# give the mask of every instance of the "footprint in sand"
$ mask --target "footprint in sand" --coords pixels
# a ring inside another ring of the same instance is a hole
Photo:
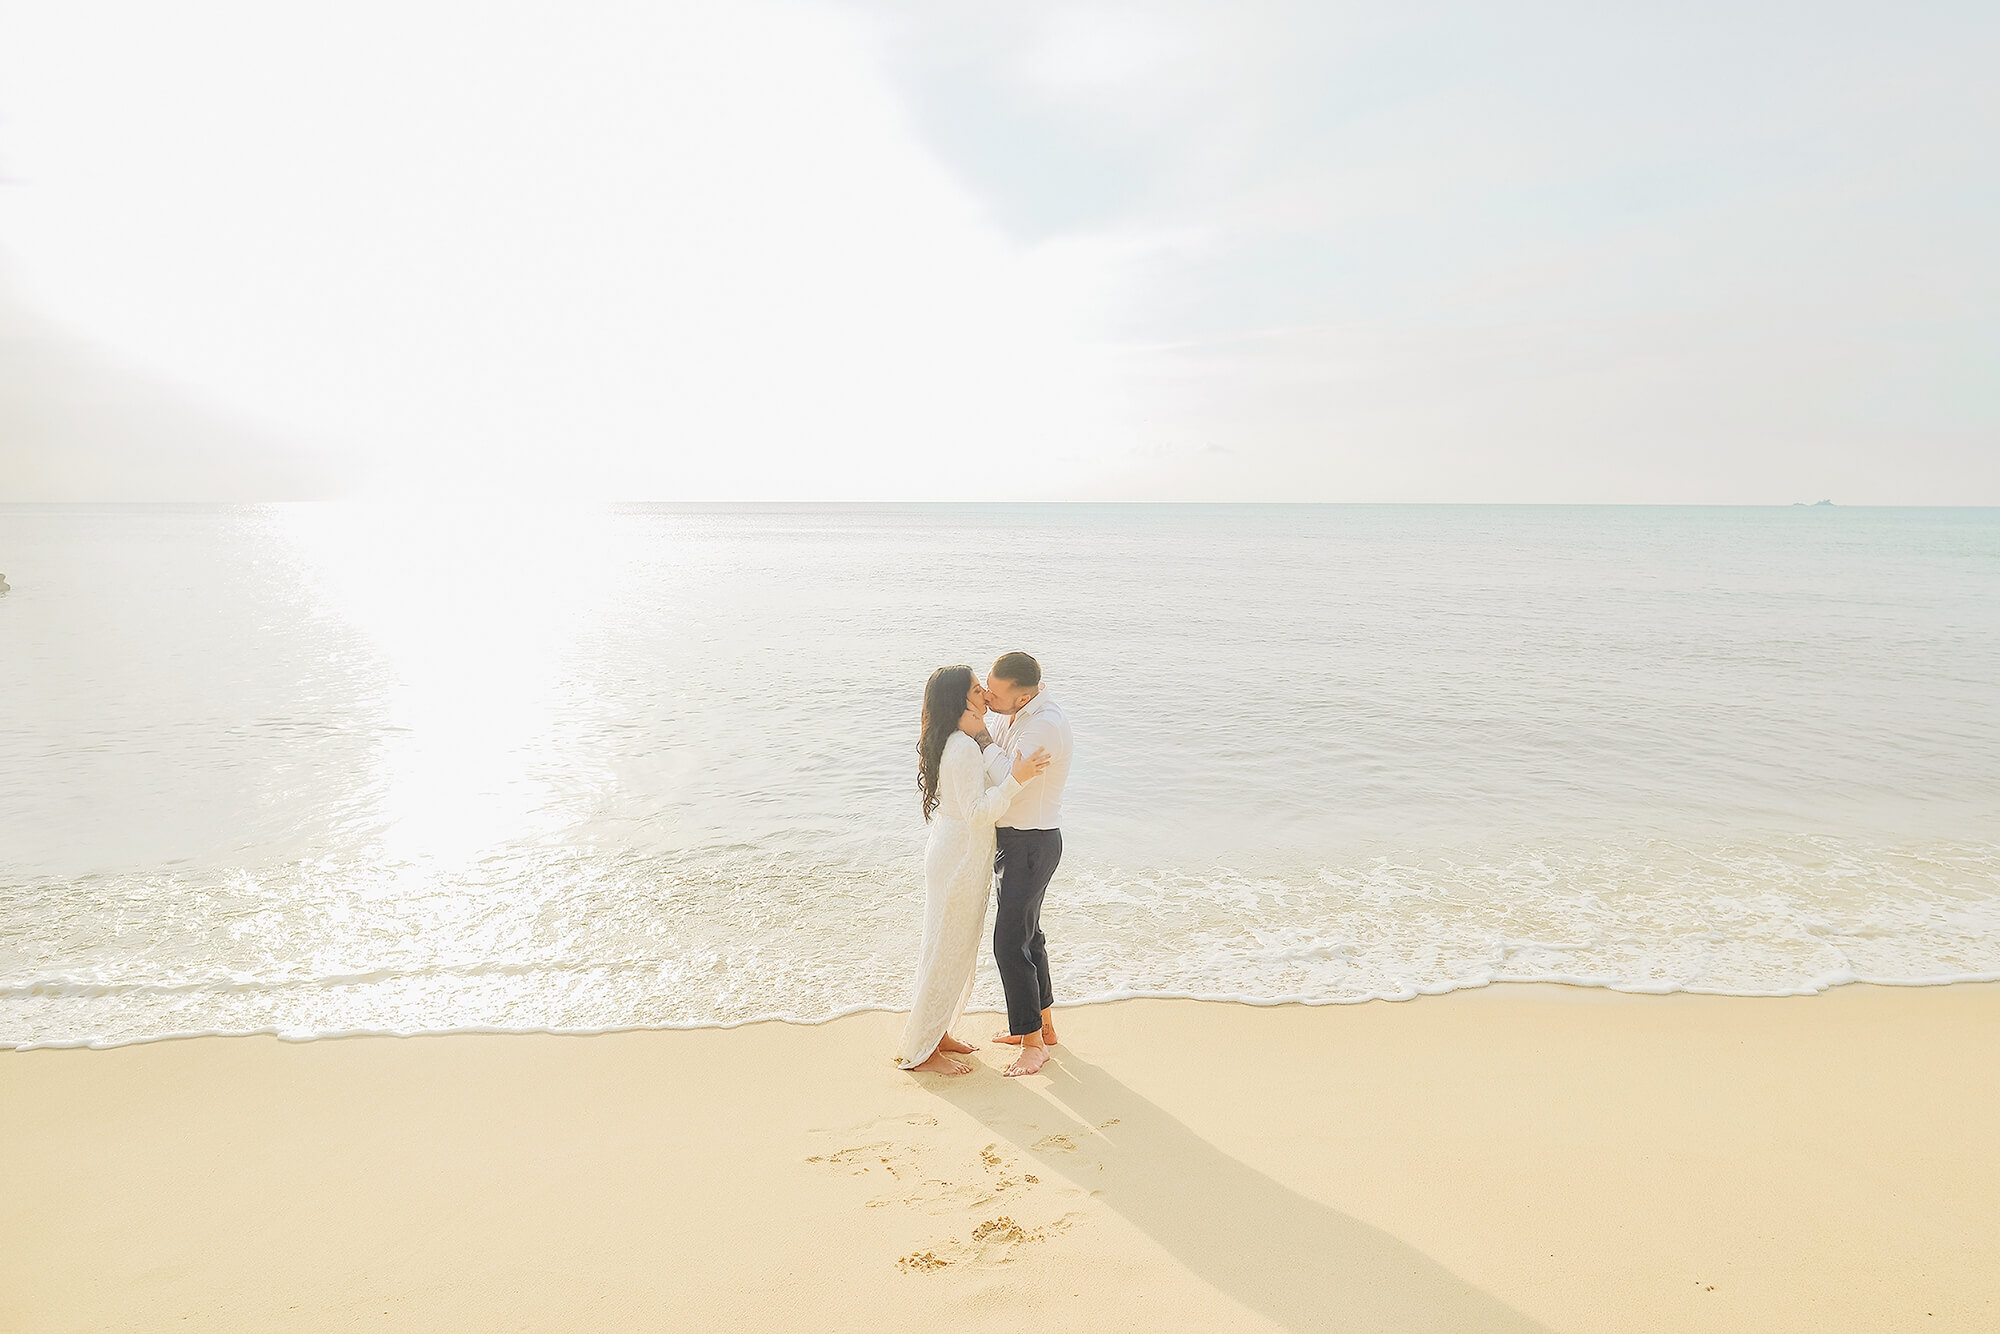
[[[930,1273],[956,1264],[995,1267],[1013,1262],[1021,1248],[1045,1242],[1075,1226],[1078,1215],[1066,1214],[1047,1223],[1029,1227],[1006,1215],[987,1219],[974,1226],[965,1240],[954,1238],[899,1258],[897,1265],[904,1273]]]
[[[822,1135],[838,1135],[851,1141],[866,1135],[888,1132],[893,1138],[875,1138],[862,1143],[852,1143],[831,1153],[811,1156],[804,1161],[848,1168],[853,1175],[864,1175],[879,1169],[900,1180],[914,1175],[920,1146],[908,1141],[909,1132],[936,1129],[937,1117],[919,1113],[887,1117],[842,1131],[815,1130],[811,1133]]]
[[[980,1224],[972,1231],[972,1241],[977,1242],[993,1241],[1015,1243],[1029,1240],[1028,1234],[1010,1217],[1003,1216]]]
[[[914,1208],[933,1214],[944,1215],[977,1209],[1024,1189],[1028,1184],[1038,1184],[1038,1179],[1003,1177],[993,1181],[957,1180],[932,1176],[864,1202],[870,1208],[894,1204]]]
[[[1044,1151],[1075,1152],[1079,1146],[1074,1138],[1065,1133],[1053,1133],[1032,1144],[1032,1149]],[[1098,1124],[1095,1129],[1100,1132],[1121,1123],[1118,1118],[1112,1118]]]
[[[994,1141],[966,1157],[939,1144],[937,1117],[913,1113],[883,1118],[843,1130],[817,1130],[842,1146],[810,1157],[805,1161],[849,1176],[868,1177],[883,1174],[890,1189],[860,1201],[864,1207],[910,1209],[937,1217],[951,1234],[896,1259],[896,1265],[903,1273],[924,1274],[955,1265],[993,1266],[1011,1262],[1020,1248],[1041,1243],[1070,1229],[1084,1216],[1073,1212],[1052,1216],[1049,1206],[1069,1197],[1081,1198],[1087,1193],[1021,1170],[1020,1159]],[[1067,1135],[1051,1135],[1033,1147],[1071,1152],[1079,1146]],[[987,1209],[1004,1201],[1011,1212],[991,1215]]]
[[[896,1146],[885,1140],[843,1148],[827,1155],[815,1155],[806,1159],[807,1163],[823,1163],[833,1166],[846,1168],[854,1175],[865,1175],[879,1168],[893,1177],[899,1176],[898,1166],[892,1159]]]
[[[865,1178],[883,1172],[895,1186],[889,1192],[863,1200],[864,1208],[908,1206],[936,1215],[981,1208],[1021,1187],[1010,1160],[997,1153],[997,1145],[988,1145],[979,1153],[982,1172],[968,1172],[943,1159],[936,1145],[927,1141],[924,1132],[936,1130],[937,1118],[919,1113],[882,1119],[840,1131],[816,1133],[842,1135],[849,1143],[834,1151],[809,1157],[804,1161]],[[856,1143],[862,1136],[887,1130],[897,1137]]]

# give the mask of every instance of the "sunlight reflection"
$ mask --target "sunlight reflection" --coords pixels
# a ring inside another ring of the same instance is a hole
[[[573,671],[580,633],[606,578],[606,514],[590,507],[458,506],[419,505],[301,505],[272,507],[273,523],[307,564],[325,614],[339,615],[364,636],[382,658],[377,808],[383,857],[462,864],[556,831],[569,821],[557,779],[567,766],[556,724],[584,683]]]

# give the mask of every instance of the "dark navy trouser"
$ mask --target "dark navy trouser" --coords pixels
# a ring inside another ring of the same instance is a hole
[[[1044,894],[1061,858],[1062,842],[1060,830],[996,828],[995,868],[1000,880],[993,940],[995,962],[1001,978],[1007,1004],[1009,1033],[1024,1036],[1041,1029],[1042,1010],[1053,1006],[1052,978],[1039,919]]]

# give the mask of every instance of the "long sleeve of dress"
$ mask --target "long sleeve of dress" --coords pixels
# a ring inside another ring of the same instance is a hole
[[[968,736],[962,744],[958,739],[962,732],[952,738],[941,761],[939,814],[976,824],[995,824],[1003,815],[1022,785],[1009,772],[997,786],[986,787],[987,771],[981,761],[978,747]]]
[[[995,742],[983,748],[981,754],[983,766],[992,783],[997,785],[1003,782],[1010,776],[1014,754]]]

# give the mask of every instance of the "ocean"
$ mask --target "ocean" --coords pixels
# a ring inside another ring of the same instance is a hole
[[[1190,505],[576,506],[1,506],[0,1046],[111,1045],[196,1033],[336,1034],[718,1026],[907,1006],[921,918],[921,820],[915,783],[917,707],[932,668],[1030,651],[1076,728],[1062,862],[1043,911],[1060,1005],[1153,995],[1335,1004],[1534,979],[1635,991],[1794,995],[1853,981],[1906,984],[2000,979],[2000,509]],[[1001,1007],[989,959],[972,1003]]]

